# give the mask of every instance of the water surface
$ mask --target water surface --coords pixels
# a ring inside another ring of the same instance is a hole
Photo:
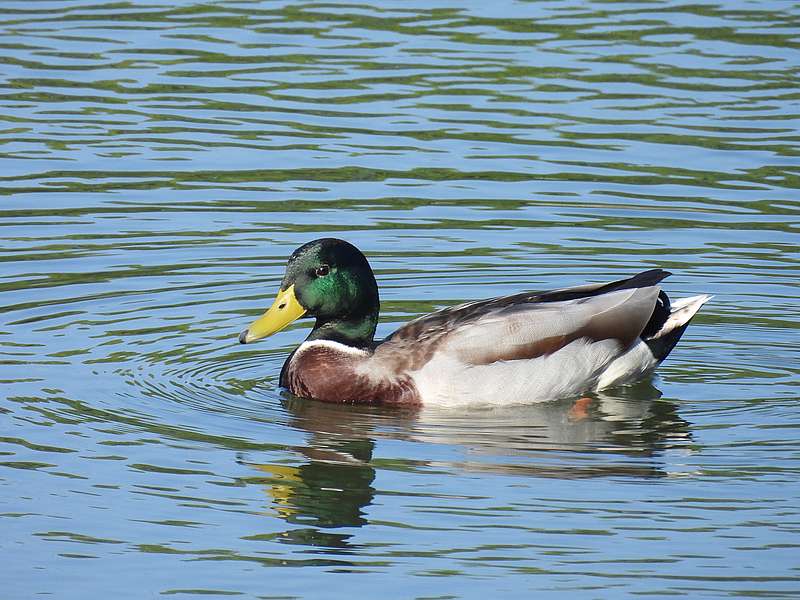
[[[4,2],[0,17],[0,350],[0,573],[9,599],[113,597],[414,598],[687,596],[788,598],[800,595],[800,410],[798,406],[798,247],[800,6],[791,2],[375,2]],[[664,285],[672,296],[715,293],[654,379],[598,396],[584,415],[569,401],[512,408],[410,411],[328,406],[289,397],[276,386],[282,360],[308,331],[303,322],[257,345],[239,346],[236,334],[270,303],[291,250],[312,238],[331,235],[348,239],[368,253],[382,290],[381,336],[417,315],[457,302],[520,291],[620,278],[653,266],[675,272]]]

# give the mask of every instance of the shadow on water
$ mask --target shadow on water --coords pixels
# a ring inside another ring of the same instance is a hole
[[[305,444],[294,449],[302,458],[300,464],[259,463],[255,458],[239,454],[240,461],[260,474],[246,479],[245,483],[263,485],[269,501],[270,514],[301,528],[284,530],[276,539],[284,543],[335,549],[351,547],[352,529],[370,524],[369,507],[381,492],[375,482],[382,471],[433,472],[456,476],[465,473],[518,476],[524,478],[553,478],[572,479],[598,477],[657,478],[668,476],[659,455],[670,448],[686,448],[691,442],[691,425],[679,415],[676,403],[661,399],[661,392],[646,380],[636,385],[578,399],[496,409],[478,407],[467,410],[422,409],[418,411],[332,405],[287,396],[282,402],[293,428],[307,435]],[[421,460],[404,457],[374,457],[378,439],[435,445],[461,455],[454,459]]]

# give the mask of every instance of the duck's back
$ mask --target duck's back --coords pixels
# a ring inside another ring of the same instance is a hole
[[[589,286],[540,294],[522,294],[454,307],[413,321],[399,330],[376,349],[374,360],[387,365],[396,365],[398,372],[408,372],[424,404],[491,403],[521,403],[575,395],[592,388],[606,367],[629,350],[637,341],[652,315],[659,293],[658,287],[650,285],[597,292],[605,286]]]

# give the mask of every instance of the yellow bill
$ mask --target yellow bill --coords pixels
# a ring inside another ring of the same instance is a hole
[[[267,312],[255,321],[244,331],[239,336],[240,343],[249,343],[271,335],[283,329],[292,322],[302,316],[306,311],[296,298],[293,284],[285,290],[279,292],[274,302]]]

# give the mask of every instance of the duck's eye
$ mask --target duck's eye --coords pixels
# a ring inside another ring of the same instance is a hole
[[[330,270],[330,266],[326,264],[322,264],[322,265],[316,268],[315,273],[317,277],[323,277],[329,274]]]

